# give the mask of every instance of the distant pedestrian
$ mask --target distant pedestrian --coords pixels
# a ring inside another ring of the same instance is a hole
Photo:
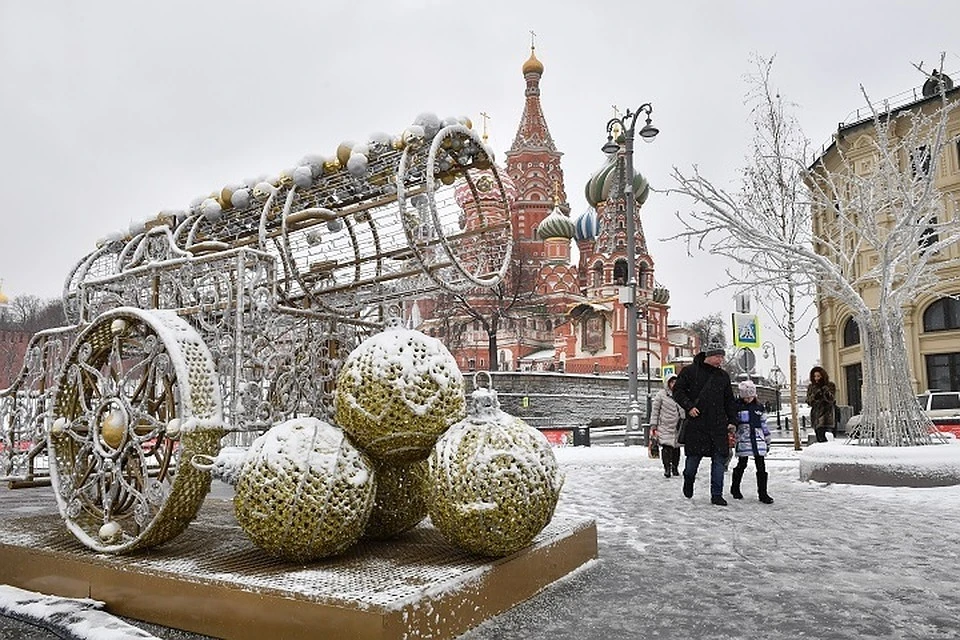
[[[758,402],[756,386],[752,381],[747,380],[740,383],[738,387],[736,445],[736,451],[738,462],[733,471],[731,489],[732,498],[743,499],[740,484],[748,463],[748,458],[752,456],[755,462],[759,500],[765,504],[771,504],[775,501],[768,495],[768,475],[765,468],[765,456],[768,451],[772,438],[768,427],[766,414],[762,405]]]
[[[684,444],[685,458],[683,493],[688,499],[693,496],[696,473],[703,457],[711,457],[711,504],[724,506],[728,504],[723,497],[724,470],[728,455],[728,433],[735,429],[736,415],[735,398],[731,388],[730,376],[721,368],[725,353],[722,347],[712,346],[696,355],[692,364],[681,369],[673,391],[673,398],[686,412],[687,418]]]
[[[657,431],[661,448],[661,459],[664,469],[664,477],[679,476],[680,445],[676,440],[679,425],[684,416],[684,410],[674,401],[672,392],[677,379],[677,375],[669,375],[664,388],[653,397],[650,423]]]
[[[827,442],[826,433],[829,429],[835,434],[836,386],[831,382],[825,369],[819,366],[814,366],[811,370],[806,395],[806,402],[811,408],[810,419],[816,435],[817,442]]]

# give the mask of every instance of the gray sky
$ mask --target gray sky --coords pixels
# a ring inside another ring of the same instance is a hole
[[[862,102],[860,83],[876,101],[922,85],[923,77],[910,63],[933,67],[945,50],[947,73],[960,71],[960,52],[955,48],[960,2],[811,0],[803,3],[707,0],[660,2],[546,0],[472,3],[405,0],[341,3],[302,1],[0,1],[0,191],[5,194],[0,275],[6,295],[58,296],[69,269],[102,237],[167,209],[186,208],[193,199],[248,177],[277,173],[311,152],[330,156],[342,140],[365,141],[372,132],[398,133],[424,110],[443,117],[469,115],[479,128],[481,110],[489,114],[490,141],[502,162],[515,134],[524,103],[521,65],[529,55],[530,29],[536,31],[537,55],[545,66],[540,95],[552,135],[561,151],[568,195],[575,216],[586,208],[582,185],[603,160],[600,148],[614,103],[623,109],[651,101],[660,135],[652,145],[637,145],[636,165],[657,189],[671,187],[670,168],[696,165],[714,181],[734,188],[749,145],[750,125],[743,99],[750,54],[776,55],[775,78],[785,98],[799,104],[798,116],[807,136],[818,146]],[[684,244],[659,241],[676,230],[674,212],[689,207],[680,197],[655,195],[642,208],[643,223],[659,281],[671,290],[672,320],[693,321],[717,310],[728,316],[734,306],[727,292],[704,296],[723,276],[717,260],[700,253],[688,258]],[[814,335],[800,346],[800,371],[813,365],[818,353]],[[787,355],[786,342],[767,326],[763,337],[774,341],[782,365]]]

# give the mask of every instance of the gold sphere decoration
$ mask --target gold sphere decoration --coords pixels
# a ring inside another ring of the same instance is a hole
[[[346,166],[351,156],[354,143],[350,142],[343,142],[337,147],[336,156],[340,166]]]
[[[425,518],[427,514],[428,469],[426,460],[404,464],[380,464],[376,466],[376,494],[373,507],[364,534],[364,538],[385,539],[395,537],[412,528]]]
[[[335,396],[335,420],[354,440],[361,449],[382,463],[402,463],[425,459],[439,436],[464,416],[463,378],[452,355],[440,341],[418,331],[403,328],[398,324],[366,339],[349,354],[338,374]]]
[[[341,429],[316,418],[297,418],[276,425],[254,441],[242,458],[234,498],[237,521],[249,538],[258,546],[274,557],[301,563],[341,553],[355,543],[363,533],[373,505],[375,490],[375,479],[372,464],[350,441]]]
[[[519,419],[500,410],[495,391],[479,387],[472,395],[473,406],[469,417],[453,426],[439,439],[429,459],[429,482],[428,509],[432,522],[445,538],[471,552],[487,556],[504,556],[515,552],[530,544],[552,518],[563,483],[563,479],[550,445],[542,434]]]
[[[102,415],[99,427],[100,435],[103,442],[113,449],[117,449],[122,443],[126,433],[128,420],[124,411],[118,408],[114,407]]]

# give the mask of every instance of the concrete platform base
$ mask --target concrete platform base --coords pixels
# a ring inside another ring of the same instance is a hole
[[[248,541],[234,519],[230,501],[207,499],[196,521],[180,537],[162,547],[128,557],[97,554],[80,545],[66,531],[58,515],[47,512],[3,518],[0,528],[0,582],[39,592],[70,597],[88,597],[103,601],[112,613],[224,639],[293,639],[308,638],[378,639],[451,638],[526,599],[597,556],[597,532],[593,520],[556,518],[527,549],[500,560],[479,558],[447,543],[434,528],[423,524],[396,541],[361,543],[343,556],[303,566],[286,564],[270,559]]]
[[[947,444],[919,446],[891,447],[860,446],[842,441],[832,441],[810,445],[800,455],[800,479],[828,483],[886,486],[929,487],[950,486],[960,484],[960,444],[950,439]]]

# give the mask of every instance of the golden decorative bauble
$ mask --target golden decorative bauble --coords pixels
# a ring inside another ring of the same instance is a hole
[[[501,411],[493,389],[478,388],[473,395],[470,417],[453,426],[439,439],[429,459],[429,482],[428,509],[434,526],[450,541],[472,552],[488,556],[505,556],[529,545],[552,518],[563,480],[550,445],[542,434],[519,419]]]
[[[428,488],[427,483],[428,472],[426,460],[404,464],[380,464],[375,467],[376,483],[376,494],[373,507],[364,534],[364,538],[383,539],[394,537],[416,526],[427,514],[426,496]]]
[[[127,428],[128,421],[125,412],[118,408],[112,408],[102,415],[99,427],[100,436],[104,443],[113,449],[116,449],[122,444]]]
[[[342,142],[337,148],[336,153],[336,157],[341,167],[342,166],[346,166],[350,158],[354,144],[351,142]]]
[[[315,418],[297,418],[274,426],[253,443],[241,461],[234,499],[237,521],[253,542],[272,556],[296,562],[306,562],[342,552],[355,543],[363,533],[372,507],[375,493],[375,479],[371,463],[350,441],[341,429]]]
[[[349,354],[338,375],[335,396],[335,420],[354,440],[361,449],[381,462],[398,463],[421,460],[427,457],[437,438],[464,415],[463,379],[454,358],[441,342],[418,331],[393,326],[367,339]]]

